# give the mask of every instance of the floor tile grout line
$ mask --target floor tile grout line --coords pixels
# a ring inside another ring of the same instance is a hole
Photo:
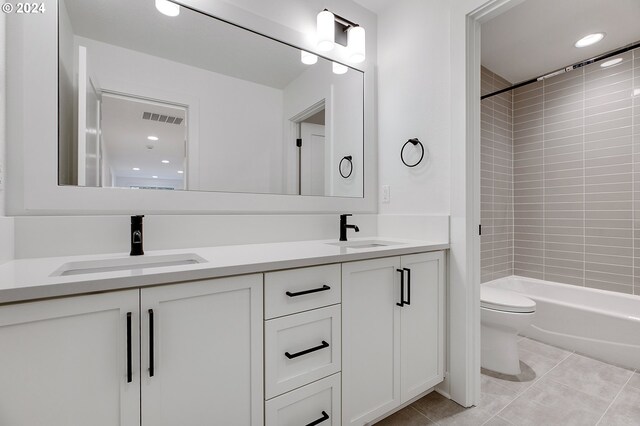
[[[414,408],[413,403],[407,406],[408,407],[419,413],[419,414],[435,424],[436,425],[440,424],[439,423],[429,417],[424,413],[415,407]]]
[[[616,395],[608,406],[600,417],[598,421],[596,422],[596,426],[599,425],[602,420],[613,405],[618,398],[620,394],[626,387],[633,377],[635,373],[635,369],[630,376],[624,384],[616,394]]]

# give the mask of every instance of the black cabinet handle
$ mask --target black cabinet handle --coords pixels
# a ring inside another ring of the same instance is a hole
[[[149,370],[148,368],[149,373],[149,377],[154,377],[154,314],[153,309],[148,309],[149,319]]]
[[[404,270],[402,269],[396,269],[398,270],[396,271],[400,273],[400,302],[395,304],[398,306],[403,307],[405,302],[404,301]]]
[[[132,383],[132,349],[131,342],[132,338],[131,333],[131,319],[132,313],[128,311],[127,316],[127,383]]]
[[[411,270],[408,268],[403,268],[407,273],[407,301],[403,303],[407,304],[405,305],[410,305],[411,293]]]
[[[290,297],[294,297],[313,293],[330,290],[332,288],[331,287],[327,285],[323,285],[322,287],[298,292],[292,292],[288,291],[287,290],[286,295]]]
[[[285,352],[285,356],[289,359],[291,359],[304,355],[329,347],[330,346],[327,342],[323,340],[321,344],[321,345],[292,354],[288,353],[290,352]]]
[[[307,424],[306,426],[315,426],[329,419],[331,417],[324,411],[322,411],[322,417],[312,422]]]

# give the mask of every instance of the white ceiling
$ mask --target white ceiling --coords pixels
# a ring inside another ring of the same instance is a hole
[[[185,165],[186,113],[185,108],[174,108],[170,106],[119,97],[115,97],[104,94],[102,98],[102,115],[101,128],[103,148],[113,175],[120,177],[151,178],[155,175],[160,179],[182,180],[186,174]],[[156,121],[144,120],[142,116],[144,111],[183,118],[181,125],[163,123]],[[153,142],[148,140],[148,136],[158,136],[158,141]],[[168,160],[170,164],[164,164],[161,160]],[[138,167],[141,171],[134,171],[132,167]],[[177,170],[183,170],[185,174],[179,174]],[[149,150],[147,146],[154,147]]]
[[[394,4],[394,0],[353,0],[365,8],[374,12],[378,14],[383,11],[389,6]]]
[[[275,88],[282,89],[308,68],[300,62],[300,50],[182,7],[178,17],[167,17],[156,10],[154,0],[65,0],[74,34],[130,49]]]
[[[482,25],[482,65],[513,83],[519,82],[543,75],[572,64],[601,54],[640,40],[640,0],[528,0]],[[592,46],[579,49],[573,46],[576,41],[586,35],[595,32],[603,32],[607,34],[604,40]]]

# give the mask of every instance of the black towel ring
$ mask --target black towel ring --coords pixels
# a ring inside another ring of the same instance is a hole
[[[417,139],[419,138],[411,138],[404,144],[401,150],[400,156],[402,161],[404,165],[411,168],[416,166],[421,163],[424,157],[424,147],[422,143]],[[416,163],[411,165],[407,163],[404,159],[403,153],[405,148],[409,143],[413,144],[415,147],[415,145],[419,145],[421,150],[421,154],[419,159]]]
[[[342,158],[339,164],[339,172],[342,177],[346,179],[350,177],[353,171],[353,167],[352,156],[349,155]],[[350,168],[349,167],[349,172],[347,175],[343,174],[342,169],[342,165],[345,160],[349,162]]]

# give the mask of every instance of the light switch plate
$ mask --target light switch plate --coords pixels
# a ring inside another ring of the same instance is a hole
[[[383,185],[382,188],[382,203],[389,203],[390,201],[390,186],[388,185]]]

